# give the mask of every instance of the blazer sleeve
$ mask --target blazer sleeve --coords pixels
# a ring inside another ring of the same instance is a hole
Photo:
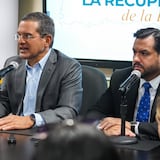
[[[148,139],[157,140],[158,139],[159,141],[158,132],[158,127],[157,122],[148,123],[144,122],[141,122],[138,127],[139,133],[139,135],[138,135],[140,139]]]

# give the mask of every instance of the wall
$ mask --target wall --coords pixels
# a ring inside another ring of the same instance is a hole
[[[5,61],[8,57],[12,56],[17,54],[17,43],[14,38],[15,33],[16,33],[18,21],[18,0],[3,0],[5,1],[0,1],[0,17],[1,21],[0,30],[1,31],[0,36],[0,56],[0,68],[2,68]]]
[[[21,17],[23,17],[24,14],[35,11],[39,11],[42,12],[42,0],[19,0],[19,19],[20,21]]]
[[[25,14],[32,11],[42,11],[42,0],[6,0],[2,1],[2,0],[0,2],[0,16],[1,20],[0,31],[1,31],[0,36],[0,59],[0,69],[3,68],[4,63],[7,58],[18,54],[17,45],[17,41],[15,41],[14,36],[17,31],[18,23],[19,19]]]

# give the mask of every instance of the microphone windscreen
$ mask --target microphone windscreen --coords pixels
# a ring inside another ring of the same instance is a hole
[[[13,61],[9,64],[11,65],[15,68],[13,69],[17,69],[19,66],[19,65],[16,61]]]
[[[136,75],[139,79],[141,76],[141,72],[138,70],[133,70],[131,73],[131,75]]]

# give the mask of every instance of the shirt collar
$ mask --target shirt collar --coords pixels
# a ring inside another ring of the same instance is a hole
[[[50,54],[51,50],[50,48],[49,50],[45,56],[37,63],[34,65],[34,66],[38,64],[39,64],[40,68],[43,69]],[[28,65],[27,60],[26,62],[26,69],[30,68],[32,67]]]
[[[157,89],[160,83],[160,75],[150,81],[149,82],[151,85],[153,89]],[[146,82],[147,81],[141,78],[140,81],[140,89],[145,81]]]

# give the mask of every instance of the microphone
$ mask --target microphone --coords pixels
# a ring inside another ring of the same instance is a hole
[[[7,73],[13,70],[18,68],[19,66],[19,64],[17,62],[13,61],[12,61],[8,66],[0,70],[0,78],[4,77]]]
[[[130,89],[136,82],[136,81],[140,79],[141,75],[141,72],[137,70],[133,70],[128,78],[120,85],[119,90],[120,91],[123,93],[127,93]]]
[[[137,81],[138,80],[139,80],[141,76],[141,72],[137,70],[133,70],[128,78],[120,85],[119,90],[120,91],[123,93],[121,97],[120,111],[121,119],[121,136],[112,136],[114,137],[110,140],[114,143],[119,144],[134,144],[138,142],[136,137],[133,137],[125,136],[125,124],[127,111],[128,109],[126,96],[125,95],[130,89]]]

